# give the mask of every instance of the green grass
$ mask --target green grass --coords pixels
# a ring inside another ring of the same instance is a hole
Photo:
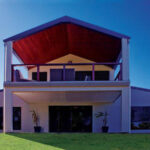
[[[14,133],[10,134],[0,134],[0,150],[150,150],[150,134],[91,134],[42,134],[22,133]]]

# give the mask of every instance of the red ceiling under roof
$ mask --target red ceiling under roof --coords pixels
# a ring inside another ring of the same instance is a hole
[[[16,53],[25,64],[39,64],[46,63],[50,61],[66,55],[71,53],[78,56],[83,57],[96,62],[115,62],[117,59],[120,53],[121,49],[121,39],[116,37],[95,31],[75,24],[69,23],[61,23],[54,26],[50,27],[46,29],[13,42],[13,48]]]

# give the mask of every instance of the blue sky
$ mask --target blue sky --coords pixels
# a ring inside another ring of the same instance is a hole
[[[3,88],[4,68],[4,54],[3,39],[11,36],[41,24],[45,23],[62,16],[67,15],[73,17],[107,28],[131,36],[130,45],[130,73],[131,85],[138,86],[146,88],[150,88],[150,0],[0,0],[0,88]]]

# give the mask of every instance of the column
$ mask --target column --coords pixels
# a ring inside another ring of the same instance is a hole
[[[122,41],[122,79],[128,81],[129,81],[129,46],[128,39],[123,38]]]
[[[10,40],[8,43],[7,41],[4,45],[5,49],[5,70],[4,77],[4,81],[11,81],[11,77],[12,73],[11,74],[12,69],[11,71],[12,57],[12,43]]]
[[[13,131],[12,126],[12,121],[13,123],[12,116],[13,116],[12,109],[13,105],[12,104],[12,93],[10,89],[6,88],[4,88],[4,97],[3,112],[3,132],[6,133],[11,132]]]
[[[121,132],[125,132],[130,133],[131,119],[131,93],[130,89],[131,91],[130,87],[124,87],[122,90],[121,106]]]

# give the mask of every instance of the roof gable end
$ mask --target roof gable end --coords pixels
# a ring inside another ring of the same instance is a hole
[[[78,25],[89,29],[94,30],[98,32],[99,32],[112,36],[119,38],[127,38],[129,39],[130,37],[113,31],[100,27],[96,25],[91,24],[77,19],[67,16],[66,16],[59,18],[52,21],[36,27],[21,33],[8,38],[3,40],[5,42],[11,41],[15,41],[26,37],[41,31],[56,25],[58,24],[65,23],[70,23]]]

